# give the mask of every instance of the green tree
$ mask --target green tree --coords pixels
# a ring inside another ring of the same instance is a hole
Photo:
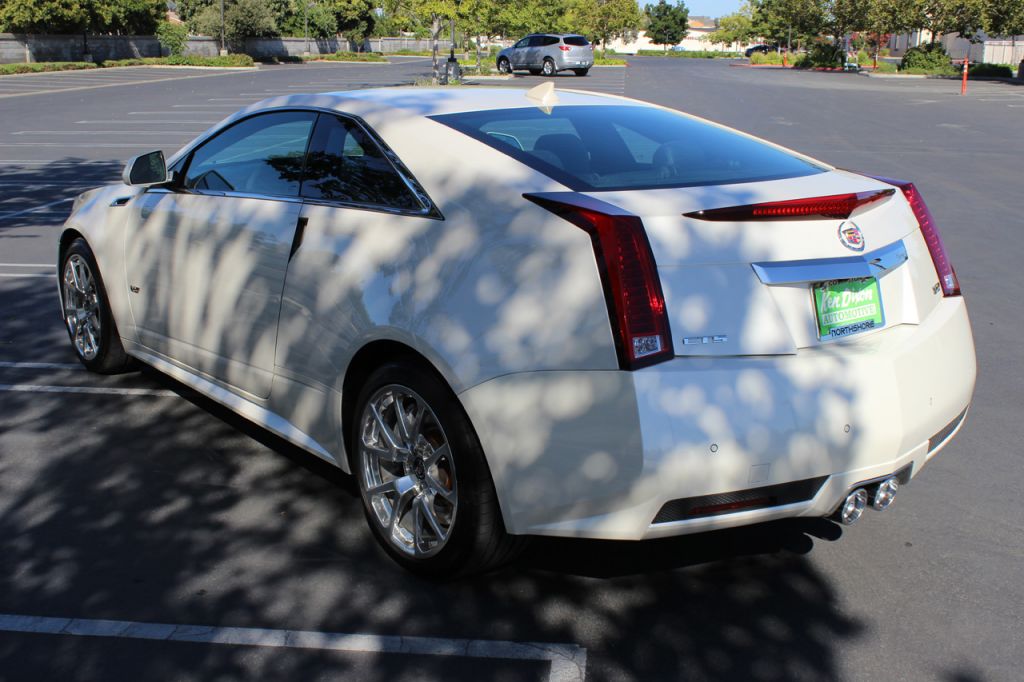
[[[227,40],[237,44],[243,43],[246,38],[272,37],[279,34],[275,16],[271,5],[265,0],[235,0],[225,11],[224,21]]]
[[[910,28],[928,30],[931,35],[931,42],[935,43],[941,35],[955,32],[968,39],[973,38],[975,33],[984,23],[984,5],[987,0],[905,0],[909,3],[908,12]],[[1012,0],[1002,0],[1009,4]]]
[[[636,33],[643,22],[643,17],[635,0],[570,0],[566,14],[568,20],[577,27],[576,30],[588,36],[592,42],[600,43],[606,51],[608,41],[617,38],[626,38]]]
[[[162,47],[166,48],[171,56],[178,56],[183,54],[188,42],[188,30],[186,25],[178,23],[173,23],[166,21],[162,21],[157,27],[155,34]]]
[[[686,37],[688,30],[689,11],[684,2],[681,1],[674,5],[670,5],[666,0],[659,0],[657,5],[646,5],[645,12],[647,23],[646,34],[653,44],[662,44],[666,52],[669,45],[676,45]]]
[[[1016,35],[1024,35],[1024,0],[986,0],[983,10],[983,27],[986,33],[992,36],[1008,36],[1011,40],[1011,57],[1016,54]]]
[[[328,4],[336,21],[338,31],[342,33],[349,42],[353,43],[358,51],[362,51],[366,38],[372,34],[377,17],[375,3],[371,0],[331,0]]]
[[[714,43],[721,43],[730,44],[735,43],[746,44],[751,42],[758,37],[754,24],[754,9],[750,2],[746,2],[737,12],[721,17],[715,31],[708,35],[708,40]]]
[[[19,33],[47,33],[152,34],[163,15],[166,4],[161,0],[3,0],[0,4],[0,30]]]

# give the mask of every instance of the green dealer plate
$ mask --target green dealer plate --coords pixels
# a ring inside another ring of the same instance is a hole
[[[836,340],[884,326],[884,316],[878,281],[873,278],[838,280],[816,283],[812,287],[819,338],[823,340]]]

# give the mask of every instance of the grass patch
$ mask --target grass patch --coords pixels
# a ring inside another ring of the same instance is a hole
[[[478,72],[475,58],[460,60],[458,61],[463,70],[468,72],[471,71],[477,75],[491,75],[495,70],[491,63],[486,57],[482,57],[479,71]]]
[[[594,57],[594,66],[626,66],[628,62],[624,59],[603,57]]]
[[[242,54],[231,54],[224,56],[215,56],[211,57],[192,55],[188,55],[152,58],[137,58],[117,60],[106,60],[99,65],[104,68],[113,67],[136,66],[194,66],[227,68],[234,67],[254,67],[254,61],[250,56]]]
[[[387,60],[381,53],[369,52],[356,52],[340,51],[334,54],[318,55],[311,55],[305,59],[308,61],[328,61],[351,62],[387,62]]]
[[[679,58],[700,58],[704,59],[723,58],[735,58],[744,56],[739,52],[724,52],[703,50],[683,51],[679,51],[667,50],[669,51],[638,49],[638,56],[649,56]]]
[[[952,66],[947,66],[943,67],[921,67],[901,68],[898,73],[912,75],[947,76],[956,76],[961,74],[960,70]]]
[[[876,69],[871,70],[876,73],[897,73],[898,69],[897,65],[891,62],[879,61]]]
[[[0,75],[5,75],[29,73],[37,73],[58,71],[92,69],[98,68],[95,63],[87,62],[43,62],[39,63],[22,63],[0,64]]]
[[[783,65],[783,55],[777,52],[772,52],[764,53],[756,52],[750,55],[750,64],[755,65]]]
[[[432,56],[432,51],[415,50],[402,49],[391,54],[402,56]],[[440,55],[443,51],[439,49],[439,53]]]

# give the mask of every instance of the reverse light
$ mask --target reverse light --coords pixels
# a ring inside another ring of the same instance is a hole
[[[674,355],[665,302],[656,265],[644,227],[639,217],[626,213],[607,203],[571,193],[527,194],[526,198],[586,231],[590,236],[601,277],[620,366],[630,371],[669,359]]]
[[[889,189],[770,202],[696,211],[684,214],[685,217],[710,221],[722,221],[739,222],[773,220],[784,220],[800,218],[827,218],[846,219],[859,207],[888,197],[894,194],[895,190]]]
[[[960,285],[954,269],[949,259],[943,242],[933,218],[922,197],[920,192],[912,182],[882,177],[868,176],[885,183],[892,185],[900,189],[907,200],[918,223],[934,264],[944,296],[948,297],[961,295]]]

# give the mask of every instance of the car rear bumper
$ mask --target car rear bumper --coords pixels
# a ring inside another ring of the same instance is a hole
[[[537,372],[498,377],[459,395],[476,428],[491,469],[507,529],[512,533],[614,539],[646,539],[741,525],[794,516],[830,515],[854,485],[902,471],[906,478],[915,476],[960,428],[974,389],[976,366],[973,339],[963,298],[945,298],[920,325],[901,325],[844,342],[781,356],[704,358],[680,358],[635,372],[609,371]],[[721,513],[719,503],[754,497],[764,506]]]

